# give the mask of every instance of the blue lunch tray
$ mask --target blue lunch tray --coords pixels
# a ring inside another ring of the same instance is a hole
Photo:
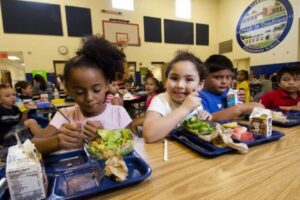
[[[285,114],[287,117],[288,121],[286,122],[282,122],[273,120],[272,123],[274,125],[282,127],[290,127],[300,125],[300,111],[295,110],[291,110]]]
[[[215,157],[217,156],[235,151],[234,149],[227,147],[221,148],[217,147],[212,144],[208,142],[204,141],[195,135],[192,134],[182,127],[179,127],[171,132],[170,135],[178,141],[198,153],[204,156],[209,157]],[[245,143],[250,147],[272,141],[277,140],[281,137],[284,136],[284,133],[274,130],[273,130],[271,136],[267,138],[261,135],[253,134],[254,136],[254,141],[246,142]]]
[[[273,120],[272,123],[274,125],[282,127],[290,127],[300,125],[300,118],[292,116],[287,115],[287,120],[289,121],[285,122],[277,121]]]
[[[134,151],[128,155],[124,157],[124,159],[128,168],[128,176],[126,180],[122,182],[117,182],[110,177],[105,176],[101,173],[99,173],[99,168],[103,169],[105,165],[105,160],[94,161],[90,160],[85,160],[89,156],[84,156],[85,152],[82,150],[77,151],[79,152],[68,153],[49,157],[44,160],[46,167],[46,171],[49,179],[49,183],[48,195],[47,199],[51,200],[56,199],[77,199],[84,196],[88,196],[92,195],[113,189],[125,187],[142,181],[151,175],[152,170],[146,162]],[[67,157],[71,161],[77,160],[71,163],[79,163],[76,161],[80,160],[84,162],[81,166],[75,165],[71,167],[65,165],[65,169],[64,166]],[[58,162],[59,161],[63,161],[64,165],[53,165],[56,158]],[[52,165],[52,169],[50,171],[48,164]],[[77,178],[81,181],[76,181]],[[76,186],[76,182],[79,183]]]

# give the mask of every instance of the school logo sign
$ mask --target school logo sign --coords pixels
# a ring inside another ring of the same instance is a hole
[[[273,48],[279,44],[287,35],[292,25],[293,19],[293,10],[291,5],[288,0],[257,0],[250,4],[243,13],[238,23],[236,33],[237,40],[240,46],[246,51],[252,53],[258,53],[267,51]]]

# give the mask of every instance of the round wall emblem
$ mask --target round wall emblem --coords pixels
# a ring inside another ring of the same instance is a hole
[[[240,46],[246,51],[252,53],[258,53],[267,51],[273,48],[279,44],[287,35],[292,25],[293,19],[293,10],[291,5],[288,0],[256,0],[250,5],[246,8],[239,20],[236,31],[237,40]]]

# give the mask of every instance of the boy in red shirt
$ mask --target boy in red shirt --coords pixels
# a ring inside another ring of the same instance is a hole
[[[266,108],[271,109],[279,109],[279,107],[284,106],[296,106],[299,101],[300,103],[300,66],[298,65],[293,65],[291,66],[287,66],[282,68],[278,73],[278,78],[279,86],[277,90],[274,90],[267,93],[262,96],[261,95],[260,101]]]

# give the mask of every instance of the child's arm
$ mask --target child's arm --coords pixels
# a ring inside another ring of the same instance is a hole
[[[142,117],[138,117],[134,119],[133,120],[130,125],[130,128],[135,135],[137,132],[137,127],[139,126],[143,126],[143,123],[145,118],[143,115]]]
[[[21,122],[25,122],[26,119],[27,121],[28,115],[29,110],[26,110],[22,112],[21,115],[22,115],[21,118]]]
[[[60,149],[59,144],[59,140],[57,135],[47,138],[43,138],[35,137],[31,139],[31,140],[35,145],[39,151],[43,154],[48,154],[56,151]]]
[[[254,108],[257,107],[264,107],[262,104],[254,102],[250,102],[252,103],[247,103],[230,107],[222,110],[218,112],[212,113],[213,119],[211,120],[215,121],[230,120],[236,119],[234,118],[238,117],[243,114],[250,113],[251,113]]]
[[[167,115],[163,117],[161,114],[155,111],[148,111],[146,114],[145,121],[144,119],[143,134],[144,138],[147,143],[153,143],[159,141],[169,134],[169,132],[175,128],[179,123],[181,123],[184,118],[198,106],[200,105],[200,99],[197,94],[198,93],[194,92],[188,96],[181,105],[181,106],[176,109]]]
[[[22,112],[21,121],[24,122],[28,119],[28,112],[35,107],[35,104],[32,102],[27,102],[29,103],[25,103],[24,105],[26,109],[26,110]]]

